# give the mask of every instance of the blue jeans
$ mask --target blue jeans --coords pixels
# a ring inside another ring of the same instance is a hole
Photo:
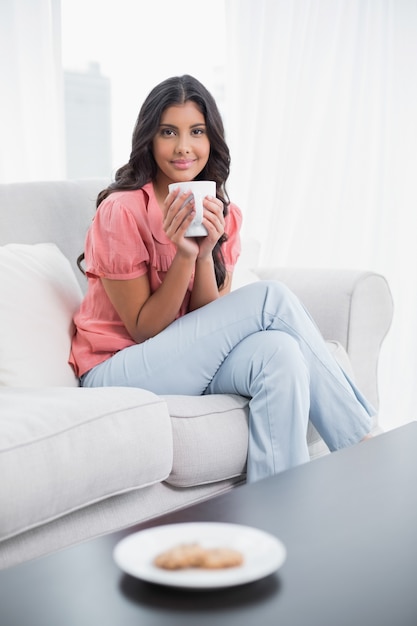
[[[156,336],[142,343],[124,349],[88,372],[82,379],[83,387],[124,386],[140,387],[161,395],[174,394],[192,395],[233,393],[249,397],[249,439],[247,473],[248,481],[253,482],[309,460],[306,432],[309,418],[332,451],[356,443],[371,430],[374,410],[335,361],[311,317],[297,298],[287,287],[277,281],[260,281],[241,288],[177,320]]]

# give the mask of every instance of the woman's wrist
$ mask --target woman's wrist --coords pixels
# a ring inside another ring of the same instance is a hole
[[[211,253],[203,256],[198,255],[196,259],[196,263],[202,264],[213,265],[214,263],[213,258]]]
[[[195,264],[197,260],[197,256],[198,254],[199,253],[186,250],[183,250],[179,248],[177,248],[176,254],[176,258],[177,258],[188,263]]]

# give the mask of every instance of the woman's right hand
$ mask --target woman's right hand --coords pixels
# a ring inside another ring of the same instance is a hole
[[[187,192],[181,193],[179,189],[176,189],[169,193],[164,202],[163,228],[167,236],[176,246],[179,253],[185,256],[197,258],[199,251],[199,246],[193,237],[185,237],[185,233],[195,216],[194,199],[191,191]]]

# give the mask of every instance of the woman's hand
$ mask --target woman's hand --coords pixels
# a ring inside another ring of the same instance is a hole
[[[167,236],[176,246],[179,253],[184,256],[197,258],[199,251],[199,246],[195,238],[189,237],[185,237],[185,233],[195,216],[194,199],[191,192],[180,193],[180,189],[176,189],[168,194],[164,202],[164,209],[163,224],[164,230]]]
[[[210,256],[215,245],[224,232],[225,224],[223,212],[223,203],[214,196],[206,196],[203,201],[204,210],[202,223],[208,231],[208,235],[196,238],[192,237],[186,237],[185,233],[195,216],[194,200],[192,194],[187,192],[181,194],[178,189],[169,193],[164,202],[164,215],[163,224],[165,233],[176,246],[179,252],[187,256],[194,256],[203,259]]]
[[[216,279],[212,250],[224,232],[225,221],[223,214],[223,205],[221,201],[216,198],[208,196],[203,201],[203,224],[206,228],[208,232],[207,236],[195,238],[199,246],[199,250],[195,266],[195,271],[193,287],[190,302],[190,310],[194,310],[203,306],[216,299],[221,295],[219,291]]]
[[[225,221],[223,213],[223,204],[218,198],[211,196],[206,196],[203,201],[204,210],[203,215],[203,224],[208,231],[208,235],[197,239],[199,247],[198,259],[202,259],[211,255],[213,249],[221,236],[223,235],[225,227]]]

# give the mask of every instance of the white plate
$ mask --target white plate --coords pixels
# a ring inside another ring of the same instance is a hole
[[[114,560],[123,571],[137,578],[150,582],[174,587],[206,589],[239,585],[260,579],[276,571],[286,560],[286,549],[282,542],[275,537],[258,529],[237,524],[201,522],[165,525],[144,530],[127,536],[116,545],[113,554]],[[196,542],[205,548],[219,548],[226,547],[238,550],[243,554],[244,562],[241,566],[225,569],[209,570],[193,568],[171,571],[156,567],[153,563],[154,558],[162,552],[183,543],[194,543]]]

